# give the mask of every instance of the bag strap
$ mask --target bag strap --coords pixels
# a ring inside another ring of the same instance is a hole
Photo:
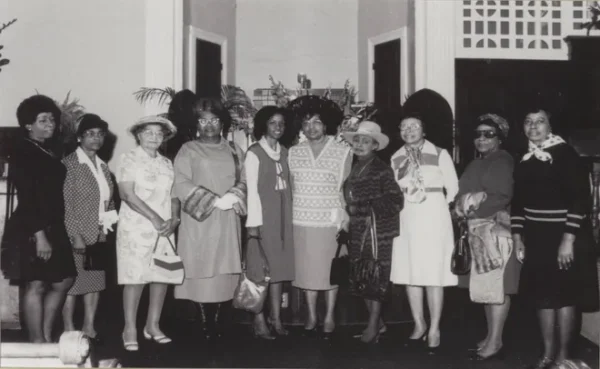
[[[174,246],[172,242],[169,237],[166,237],[175,255],[178,255]],[[156,240],[153,250],[153,254],[156,253],[156,252],[158,245],[159,240],[161,236],[159,235]]]
[[[338,244],[335,256],[335,258],[339,258],[340,253],[341,253],[342,244],[343,243],[338,241]]]
[[[231,149],[235,167],[235,172],[236,182],[240,182],[240,170],[239,159],[236,148],[234,143],[230,141],[228,141],[229,145]]]
[[[376,219],[374,211],[370,206],[370,214],[366,221],[366,228],[363,234],[361,245],[361,255],[367,238],[367,234],[370,233],[371,237],[371,241],[372,253],[374,259],[377,260],[378,258],[378,245],[377,238]]]
[[[270,278],[270,269],[267,257],[262,244],[261,239],[257,238],[256,238],[260,254],[264,262],[263,265],[263,271],[265,275],[265,278]],[[242,269],[244,273],[247,269],[246,266],[248,247],[248,243],[247,241],[246,250],[242,256]]]

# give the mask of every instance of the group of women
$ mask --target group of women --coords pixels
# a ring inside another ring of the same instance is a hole
[[[474,144],[479,154],[458,180],[450,154],[426,139],[427,123],[418,112],[408,112],[399,124],[403,145],[387,164],[376,155],[390,142],[377,123],[363,120],[356,131],[343,133],[346,143],[333,139],[342,116],[332,101],[317,97],[309,98],[295,111],[271,106],[262,108],[254,118],[255,143],[245,152],[225,139],[232,119],[218,100],[196,98],[194,104],[196,139],[183,143],[173,162],[158,152],[163,143],[176,135],[177,128],[163,116],[143,117],[129,128],[137,147],[119,156],[115,185],[105,163],[97,155],[109,127],[98,115],[84,114],[77,127],[78,148],[61,161],[47,145],[60,119],[60,111],[49,97],[35,95],[23,101],[16,114],[26,136],[11,158],[10,177],[18,191],[18,206],[8,223],[3,241],[2,270],[7,277],[25,284],[25,323],[31,342],[51,342],[53,321],[62,308],[65,330],[74,330],[73,315],[76,295],[84,295],[85,314],[82,330],[93,339],[100,340],[93,325],[100,291],[105,288],[105,272],[86,268],[86,248],[103,242],[117,220],[117,282],[123,286],[124,327],[122,337],[125,350],[138,351],[137,311],[144,286],[150,284],[149,309],[142,336],[163,345],[172,341],[158,325],[168,285],[154,281],[149,270],[153,254],[170,248],[175,242],[186,271],[183,283],[174,287],[175,298],[196,302],[207,339],[222,335],[241,270],[241,259],[246,259],[250,279],[263,278],[263,251],[270,268],[268,317],[262,312],[254,315],[254,335],[265,340],[287,335],[280,312],[283,281],[305,291],[307,311],[304,333],[330,339],[335,329],[334,308],[339,287],[330,283],[331,264],[341,238],[346,238],[351,261],[377,258],[384,277],[377,288],[386,292],[376,297],[351,291],[364,299],[369,315],[367,327],[357,338],[366,343],[375,343],[387,328],[381,317],[381,305],[390,297],[390,283],[405,285],[415,325],[405,345],[425,345],[432,354],[440,345],[444,286],[468,286],[472,301],[484,304],[488,326],[487,336],[473,348],[476,361],[498,357],[502,351],[502,330],[510,305],[510,296],[520,290],[538,309],[545,351],[533,368],[544,368],[567,357],[577,306],[598,300],[593,275],[586,272],[592,258],[587,204],[589,191],[588,175],[574,150],[551,131],[549,112],[537,108],[527,113],[523,128],[529,142],[529,151],[517,161],[501,147],[510,125],[494,113],[480,117],[473,128]],[[457,278],[450,265],[454,248],[453,218],[467,219],[473,256],[470,276]],[[284,133],[297,127],[306,139],[288,149],[282,145]],[[325,291],[325,316],[320,331],[317,312],[318,291]],[[113,197],[116,186],[123,201],[117,217]],[[423,305],[426,297],[431,321],[427,325]],[[242,242],[244,217],[247,239]]]

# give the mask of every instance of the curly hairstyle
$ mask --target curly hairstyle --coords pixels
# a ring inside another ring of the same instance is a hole
[[[218,117],[222,126],[222,136],[226,138],[231,126],[232,120],[231,116],[229,112],[223,105],[221,101],[215,98],[197,98],[194,109],[195,120],[199,119],[201,112],[209,112],[213,114]]]
[[[285,125],[285,129],[284,134],[280,140],[281,142],[286,136],[290,136],[294,133],[288,131],[293,131],[292,123],[292,117],[291,112],[287,109],[282,107],[272,106],[265,106],[259,110],[256,114],[254,118],[254,122],[253,135],[256,140],[260,140],[265,134],[267,130],[267,126],[268,122],[274,115],[279,114],[283,117]]]
[[[343,119],[343,112],[336,103],[331,100],[315,95],[306,95],[291,101],[286,108],[290,109],[293,112],[295,127],[298,131],[302,131],[302,123],[307,120],[315,116],[319,116],[326,129],[326,135],[333,135],[337,134],[338,127],[341,123]]]
[[[17,109],[16,114],[19,126],[24,129],[28,125],[35,123],[38,115],[42,113],[53,113],[57,128],[60,126],[61,111],[54,101],[54,100],[47,96],[38,94],[25,99],[20,103]]]

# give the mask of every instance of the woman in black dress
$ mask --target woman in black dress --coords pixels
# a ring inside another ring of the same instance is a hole
[[[2,245],[2,268],[5,278],[23,285],[25,292],[23,297],[24,317],[30,341],[36,343],[52,342],[52,329],[56,317],[63,305],[67,292],[73,283],[73,278],[77,275],[70,244],[64,224],[63,184],[66,173],[65,167],[48,146],[49,139],[53,136],[61,115],[60,111],[52,99],[42,95],[35,95],[24,100],[17,109],[18,124],[25,130],[25,137],[12,154],[9,164],[9,179],[15,185],[18,203],[17,208],[7,223]]]
[[[524,131],[529,141],[529,149],[515,169],[515,183],[511,214],[511,225],[515,249],[519,260],[523,262],[520,292],[533,303],[537,310],[544,346],[543,356],[529,368],[547,368],[569,358],[569,348],[575,327],[576,309],[594,310],[598,308],[598,293],[596,269],[596,257],[593,251],[593,241],[589,218],[590,202],[589,174],[575,150],[561,138],[553,134],[550,122],[550,115],[545,109],[532,109],[527,114],[524,123]]]

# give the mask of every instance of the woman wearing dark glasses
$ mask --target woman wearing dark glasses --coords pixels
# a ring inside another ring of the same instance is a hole
[[[502,335],[504,324],[510,308],[510,295],[517,294],[521,264],[517,261],[513,247],[508,209],[512,198],[514,161],[511,155],[500,147],[508,135],[509,125],[506,120],[496,114],[485,114],[476,119],[473,142],[478,156],[468,165],[459,181],[459,191],[455,205],[455,215],[468,218],[469,240],[472,255],[471,274],[459,277],[459,286],[469,289],[470,297],[473,302],[483,304],[487,322],[487,336],[473,348],[475,360],[486,360],[499,357],[502,352]]]

